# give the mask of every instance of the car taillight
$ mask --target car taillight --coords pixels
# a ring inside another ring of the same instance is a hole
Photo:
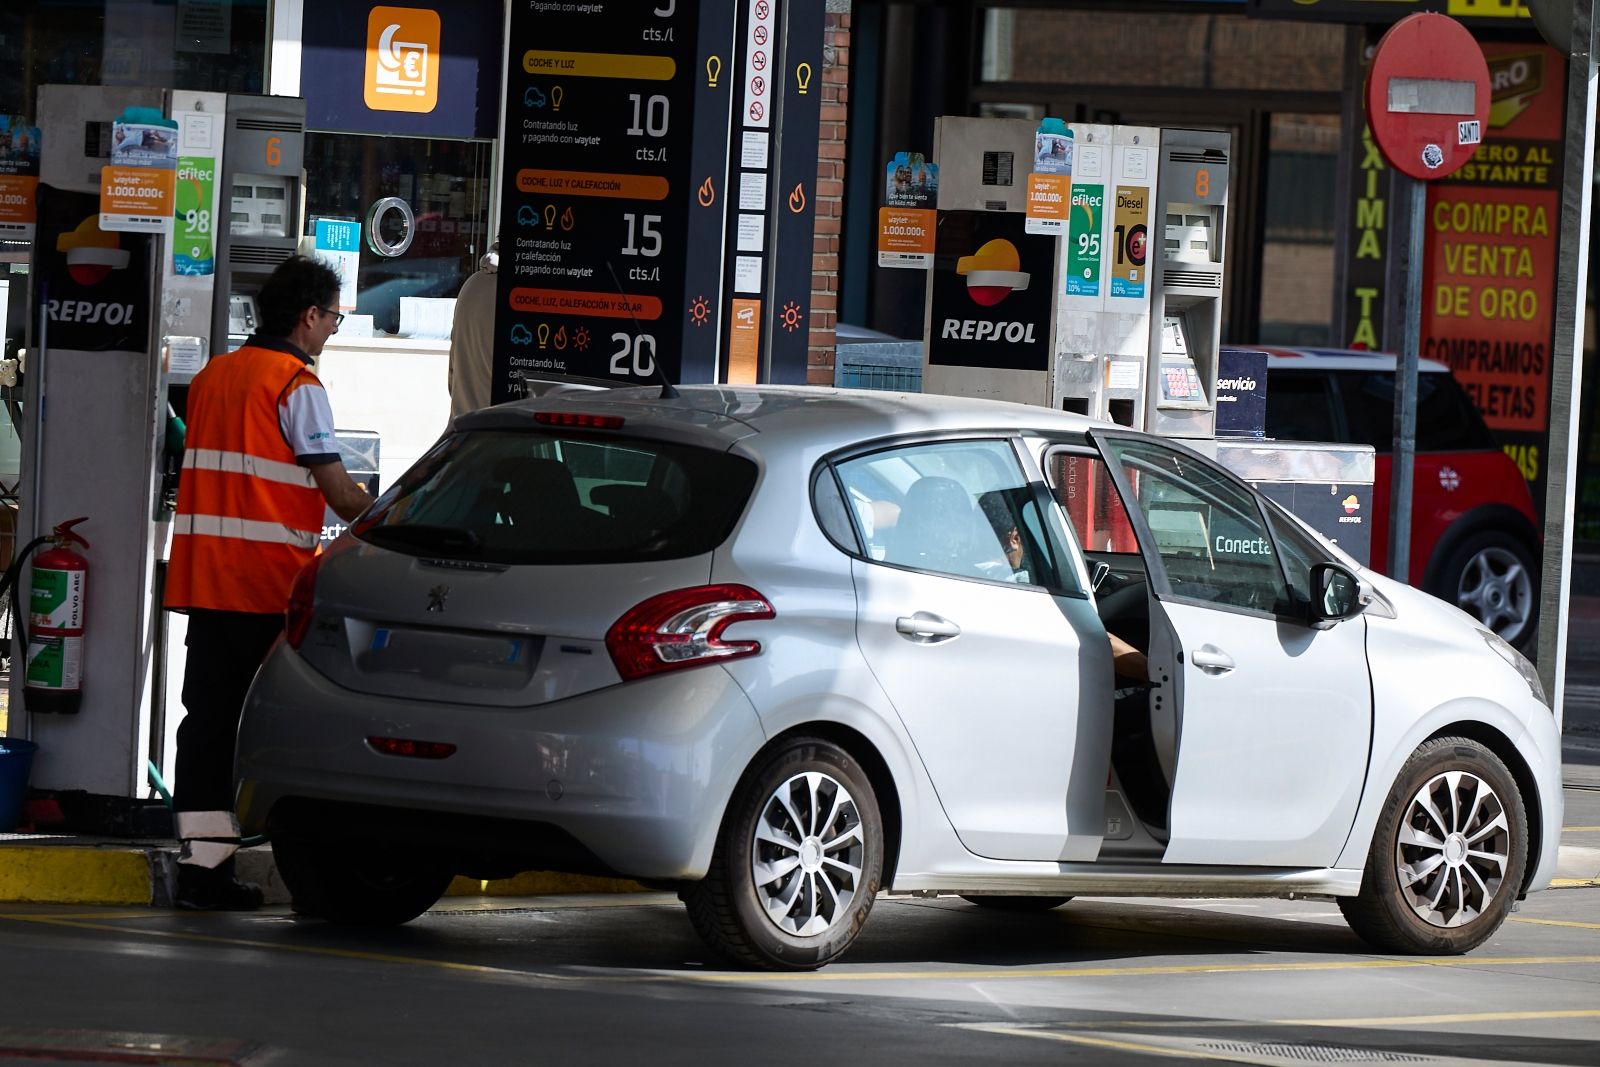
[[[720,584],[678,590],[652,597],[626,612],[608,631],[604,643],[622,679],[632,680],[663,672],[757,654],[762,646],[755,640],[723,641],[722,632],[734,622],[774,618],[773,607],[760,593],[744,585]]]
[[[425,759],[445,759],[458,750],[455,744],[443,742],[434,742],[382,736],[368,736],[366,741],[374,750],[389,755]]]
[[[288,604],[286,609],[285,628],[286,639],[291,648],[299,649],[312,622],[316,576],[325,555],[319,553],[298,572],[292,584]]]
[[[625,423],[624,417],[580,412],[556,411],[542,411],[534,413],[534,419],[538,424],[569,428],[592,429],[620,429]]]

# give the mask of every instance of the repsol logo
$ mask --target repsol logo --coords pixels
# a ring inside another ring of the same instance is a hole
[[[940,338],[955,340],[1002,340],[1013,343],[1034,343],[1034,324],[1030,323],[964,319],[945,319]]]
[[[1254,391],[1259,387],[1256,379],[1252,377],[1236,377],[1238,378],[1218,379],[1217,384],[1217,389],[1237,392]]]
[[[72,322],[88,324],[104,323],[110,325],[121,325],[132,321],[134,314],[134,305],[105,302],[62,300],[51,300],[46,303],[47,318],[54,322]]]

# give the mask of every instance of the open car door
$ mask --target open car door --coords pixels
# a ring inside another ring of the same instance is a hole
[[[1365,652],[1366,622],[1360,616],[1320,628],[1310,625],[1309,567],[1325,558],[1314,539],[1270,512],[1261,497],[1236,477],[1191,452],[1142,436],[1097,430],[1090,433],[1126,506],[1152,582],[1151,628],[1169,627],[1174,640],[1171,668],[1177,721],[1175,770],[1172,782],[1165,863],[1321,867],[1334,863],[1348,837],[1364,783],[1372,732],[1371,680]]]

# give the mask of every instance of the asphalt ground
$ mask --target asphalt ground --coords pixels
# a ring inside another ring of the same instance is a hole
[[[446,903],[405,928],[356,931],[292,917],[281,907],[250,915],[9,905],[0,910],[0,1063],[370,1064],[633,1063],[1152,1063],[1176,1059],[1239,1063],[1595,1063],[1600,1043],[1600,888],[1556,889],[1531,896],[1488,943],[1464,957],[1418,958],[1370,954],[1328,902],[1081,899],[1046,915],[1002,915],[953,899],[882,898],[848,958],[818,973],[783,975],[725,970],[707,956],[676,900],[661,894]]]

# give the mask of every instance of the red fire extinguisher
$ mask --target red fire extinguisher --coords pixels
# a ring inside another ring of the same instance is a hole
[[[26,668],[24,698],[28,711],[74,713],[79,710],[83,684],[85,613],[89,563],[73,546],[89,547],[89,543],[71,528],[87,520],[85,516],[57,524],[52,534],[42,539],[51,545],[34,559],[26,641]]]

